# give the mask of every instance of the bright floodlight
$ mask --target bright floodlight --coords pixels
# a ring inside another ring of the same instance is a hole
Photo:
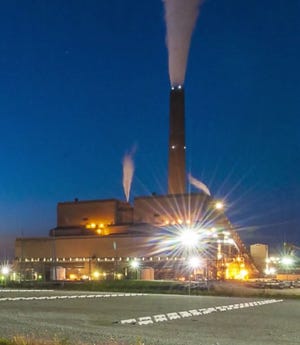
[[[130,268],[137,269],[138,269],[139,265],[139,262],[135,260],[133,260],[130,265],[132,267]]]
[[[183,247],[188,248],[196,247],[198,244],[199,236],[197,232],[194,229],[186,228],[182,230],[182,231],[179,235],[178,239],[180,243]]]
[[[4,276],[5,275],[9,274],[10,270],[8,266],[3,266],[1,270],[1,272]]]
[[[199,267],[201,262],[200,258],[195,256],[196,257],[193,257],[189,258],[188,263],[189,267],[193,269],[195,269]]]
[[[291,257],[286,256],[281,259],[281,263],[286,266],[288,266],[293,265],[294,261]]]
[[[96,279],[98,279],[100,277],[100,273],[98,271],[94,271],[93,273],[93,277]]]
[[[223,202],[219,201],[215,203],[215,209],[220,210],[221,210],[225,207],[224,206]]]

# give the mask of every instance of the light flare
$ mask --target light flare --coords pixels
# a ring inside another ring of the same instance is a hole
[[[201,264],[201,260],[200,257],[196,256],[192,256],[194,257],[190,257],[188,261],[188,264],[190,268],[194,269],[199,268]]]

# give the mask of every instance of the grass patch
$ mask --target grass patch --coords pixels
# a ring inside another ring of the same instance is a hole
[[[67,281],[63,282],[13,282],[6,287],[21,289],[19,288],[36,289],[55,289],[59,290],[82,291],[115,292],[123,292],[146,293],[181,293],[185,294],[188,289],[186,285],[179,282],[165,281],[153,281],[131,280],[105,280],[101,281],[70,282]]]
[[[286,289],[282,290],[272,289],[262,289],[250,288],[238,282],[221,282],[217,281],[213,282],[209,282],[208,289],[204,287],[196,288],[192,287],[190,291],[187,282],[183,283],[174,281],[154,281],[132,280],[103,280],[101,281],[95,281],[71,282],[67,281],[63,282],[12,282],[6,287],[18,289],[20,288],[33,289],[49,289],[75,291],[104,292],[118,292],[158,294],[168,294],[189,295],[187,294],[196,295],[218,296],[237,297],[250,297],[273,298],[300,299],[300,289]]]

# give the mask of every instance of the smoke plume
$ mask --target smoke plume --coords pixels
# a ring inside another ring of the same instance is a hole
[[[194,28],[198,14],[201,0],[163,0],[165,8],[165,17],[167,29],[166,39],[169,56],[169,73],[171,85],[174,86],[183,85],[185,77],[188,53],[189,50],[192,32]]]
[[[135,152],[135,148],[134,147],[131,151],[131,152],[125,154],[125,156],[123,158],[123,187],[127,203],[129,201],[130,191],[133,177],[135,166],[134,168],[133,156]]]
[[[193,177],[191,174],[188,174],[188,179],[190,184],[194,186],[198,189],[202,191],[206,194],[210,196],[211,196],[211,194],[207,186],[202,182]]]

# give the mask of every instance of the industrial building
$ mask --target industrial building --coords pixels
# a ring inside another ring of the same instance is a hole
[[[223,209],[219,209],[215,200],[204,193],[193,193],[195,194],[155,195],[135,198],[133,207],[128,203],[116,199],[83,201],[77,200],[57,204],[57,226],[49,231],[49,237],[35,238],[16,238],[15,253],[20,279],[72,280],[89,279],[121,279],[138,277],[148,279],[187,279],[190,272],[194,278],[209,279],[225,279],[242,278],[250,272],[254,273],[255,269],[246,248],[225,215]],[[189,257],[197,255],[201,256],[201,263],[191,271],[188,267]],[[186,232],[188,236],[195,236],[197,242],[186,248],[181,242],[182,237]],[[134,267],[133,263],[138,263],[139,267]]]
[[[226,217],[224,207],[204,189],[196,193],[186,193],[185,98],[183,85],[174,85],[170,91],[168,182],[168,194],[136,197],[132,205],[125,201],[113,199],[105,200],[75,200],[71,202],[60,202],[57,206],[57,226],[49,231],[49,237],[37,238],[17,238],[15,244],[15,256],[20,279],[113,279],[133,278],[162,279],[241,279],[258,272],[252,261],[251,257],[236,231]],[[201,260],[197,264],[189,265],[190,259],[197,257]]]
[[[261,272],[265,272],[265,271],[267,268],[267,260],[269,256],[268,251],[268,245],[264,244],[252,244],[250,247],[250,253],[252,258],[255,263],[255,264],[259,269]]]

